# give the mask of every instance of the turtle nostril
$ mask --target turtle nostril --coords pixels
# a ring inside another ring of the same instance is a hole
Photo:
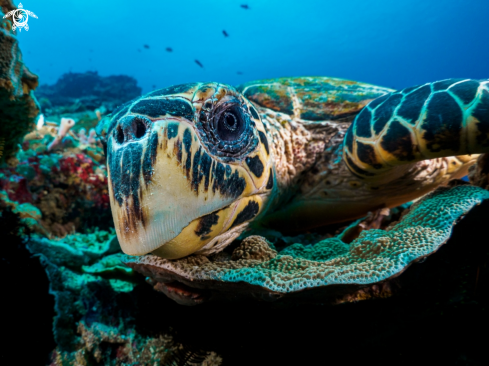
[[[135,119],[135,137],[138,139],[144,136],[146,132],[146,124],[140,119]]]
[[[121,126],[118,126],[116,130],[115,137],[116,137],[116,141],[120,144],[122,144],[124,141],[124,134]]]
[[[138,116],[126,116],[121,119],[118,124],[114,132],[115,141],[119,144],[129,143],[141,139],[146,135],[151,124],[150,120],[144,117]]]

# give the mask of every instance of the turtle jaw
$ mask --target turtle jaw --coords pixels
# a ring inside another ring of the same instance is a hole
[[[168,259],[178,259],[194,253],[201,254],[206,254],[206,252],[213,252],[215,248],[223,248],[242,233],[249,224],[249,220],[253,219],[262,212],[266,198],[258,193],[249,197],[245,197],[240,199],[228,206],[216,211],[198,218],[194,220],[183,229],[178,236],[170,240],[152,252],[153,254]]]
[[[265,196],[256,194],[265,191],[264,177],[258,181],[245,169],[244,163],[228,164],[220,162],[206,152],[192,124],[184,118],[166,118],[148,122],[148,129],[142,138],[122,143],[117,141],[117,130],[108,139],[108,159],[109,189],[112,213],[117,234],[122,250],[128,255],[143,255],[156,250],[158,255],[171,259],[179,258],[194,253],[217,237],[247,221],[252,219],[261,212],[266,200]]]

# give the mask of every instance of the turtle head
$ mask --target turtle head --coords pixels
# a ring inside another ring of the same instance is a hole
[[[205,253],[216,251],[228,244],[242,232],[250,222],[264,211],[273,186],[273,168],[269,153],[266,131],[254,106],[232,87],[216,83],[200,83],[179,85],[156,91],[123,105],[98,125],[107,145],[107,158],[110,202],[117,235],[123,251],[130,255],[141,255],[151,252],[168,259],[180,258],[196,252]]]

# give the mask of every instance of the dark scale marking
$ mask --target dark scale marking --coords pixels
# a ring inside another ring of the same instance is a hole
[[[200,170],[202,173],[205,179],[204,184],[204,189],[207,193],[208,189],[210,180],[210,173],[212,164],[212,160],[210,156],[204,151],[200,160]]]
[[[472,113],[473,117],[474,117],[478,120],[477,127],[480,133],[476,138],[478,144],[484,147],[489,147],[489,93],[487,90],[483,90],[482,95],[479,102],[477,106]]]
[[[236,171],[227,178],[225,177],[225,173],[226,169],[222,163],[218,162],[215,166],[213,174],[214,181],[213,182],[213,192],[219,191],[223,196],[228,197],[236,198],[240,196],[243,192],[246,186],[246,182],[244,178],[240,177],[238,171]]]
[[[423,122],[421,128],[425,131],[422,138],[426,140],[427,149],[433,152],[438,152],[442,150],[449,150],[455,153],[459,151],[460,147],[460,143],[463,125],[462,124],[462,110],[455,100],[446,92],[441,92],[433,95],[428,103],[427,110],[427,117]]]
[[[178,161],[181,165],[182,159],[182,143],[180,139],[178,138],[175,143],[174,148],[174,153],[177,158]]]
[[[255,201],[249,201],[248,203],[242,211],[238,213],[231,227],[234,227],[252,219],[258,214],[259,210],[259,204]]]
[[[382,104],[376,108],[374,112],[374,116],[375,120],[374,125],[374,131],[377,135],[381,132],[387,123],[391,118],[397,105],[401,102],[402,94],[391,94],[389,98]]]
[[[252,158],[248,157],[246,158],[246,162],[252,173],[258,178],[262,176],[264,168],[264,166],[259,156],[256,156]]]
[[[136,230],[138,221],[145,225],[145,220],[140,201],[140,177],[142,164],[143,146],[139,143],[133,143],[126,146],[127,147],[114,150],[110,149],[108,153],[108,162],[112,187],[114,198],[120,206],[125,209],[125,213],[123,221],[123,232],[125,232],[125,228],[129,228],[130,232]]]
[[[187,179],[189,178],[190,171],[191,167],[191,154],[192,136],[190,131],[187,127],[184,132],[183,139],[183,143],[187,157],[185,167]]]
[[[270,168],[270,172],[268,181],[266,187],[266,189],[272,189],[273,187],[274,180],[272,168]]]
[[[403,126],[399,121],[395,120],[390,123],[387,133],[383,137],[381,143],[381,147],[388,152],[394,155],[398,160],[403,161],[411,161],[415,159],[413,152],[414,148],[411,134],[409,129]]]
[[[167,131],[167,135],[168,139],[170,139],[175,138],[178,134],[179,123],[169,123],[168,126]]]
[[[251,107],[249,108],[253,118],[259,120],[259,116],[256,110],[253,106],[249,106]]]
[[[131,107],[131,112],[146,115],[154,118],[167,115],[168,114],[174,116],[182,117],[192,121],[194,113],[192,107],[189,102],[181,99],[146,99],[140,101],[136,104]]]
[[[366,171],[357,166],[350,158],[347,153],[346,155],[345,153],[346,160],[350,169],[354,171],[351,173],[356,173],[355,175],[360,178],[364,178],[361,176],[372,176],[375,174]]]
[[[176,85],[157,90],[149,94],[149,96],[153,97],[158,96],[171,95],[188,92],[189,91],[193,88],[199,84],[184,84]]]
[[[403,101],[401,105],[397,111],[397,115],[407,120],[410,124],[414,125],[419,118],[422,109],[424,104],[430,95],[431,93],[431,89],[430,85],[426,85],[406,96]]]
[[[382,168],[382,165],[377,159],[374,148],[370,145],[368,144],[364,144],[359,141],[357,141],[357,154],[358,158],[360,161],[373,167],[376,169],[378,169]]]
[[[267,153],[269,156],[269,149],[268,140],[266,136],[262,131],[258,131],[259,137],[261,142],[264,146]]]
[[[436,91],[444,90],[448,89],[451,85],[455,83],[464,80],[462,79],[447,79],[449,80],[445,80],[436,82],[433,83],[433,90]]]
[[[350,126],[347,131],[345,138],[345,142],[348,149],[352,154],[353,152],[353,125],[350,125]]]
[[[199,150],[194,154],[193,163],[192,176],[192,180],[191,185],[193,190],[198,193],[198,189],[203,176],[203,175],[200,171],[199,167],[201,156],[202,151],[202,147],[199,147]]]
[[[212,213],[204,216],[200,218],[199,223],[195,231],[196,235],[201,237],[201,240],[205,240],[209,239],[209,238],[208,234],[212,231],[212,226],[218,223],[219,217],[216,212]]]
[[[479,82],[472,80],[468,80],[468,81],[457,84],[450,88],[449,90],[454,94],[461,99],[464,104],[468,104],[475,98],[478,89],[480,85]]]
[[[356,118],[354,122],[355,128],[356,136],[368,138],[372,137],[371,136],[371,126],[370,122],[372,116],[370,110],[366,107],[365,107]]]
[[[152,175],[153,175],[154,171],[153,167],[156,160],[158,144],[158,133],[153,133],[149,139],[149,143],[144,154],[143,163],[143,173],[144,179],[146,186],[150,183]]]
[[[231,166],[227,165],[226,166],[225,172],[226,174],[226,178],[227,178],[231,175],[232,171],[232,170]]]
[[[389,98],[390,94],[385,94],[387,95],[382,96],[378,98],[377,98],[368,104],[369,108],[372,110],[376,108],[376,107],[387,99]]]
[[[225,178],[224,176],[225,172],[225,168],[223,164],[219,162],[215,164],[213,175],[214,179],[213,190],[214,194],[219,188],[224,186]]]

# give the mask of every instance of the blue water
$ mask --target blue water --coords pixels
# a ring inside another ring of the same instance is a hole
[[[29,32],[22,30],[19,35],[26,64],[40,76],[41,83],[54,83],[62,73],[95,70],[102,75],[125,74],[135,77],[144,92],[174,84],[196,81],[214,81],[236,84],[255,79],[288,76],[324,75],[364,81],[397,89],[444,78],[489,78],[489,0],[302,0],[298,1],[274,0],[155,1],[47,0],[24,0],[23,6],[37,15],[38,19],[29,18]],[[203,64],[203,69],[195,63],[196,58]],[[248,4],[249,10],[241,8],[240,4]],[[222,35],[224,29],[230,37]],[[168,46],[174,52],[166,52]]]

